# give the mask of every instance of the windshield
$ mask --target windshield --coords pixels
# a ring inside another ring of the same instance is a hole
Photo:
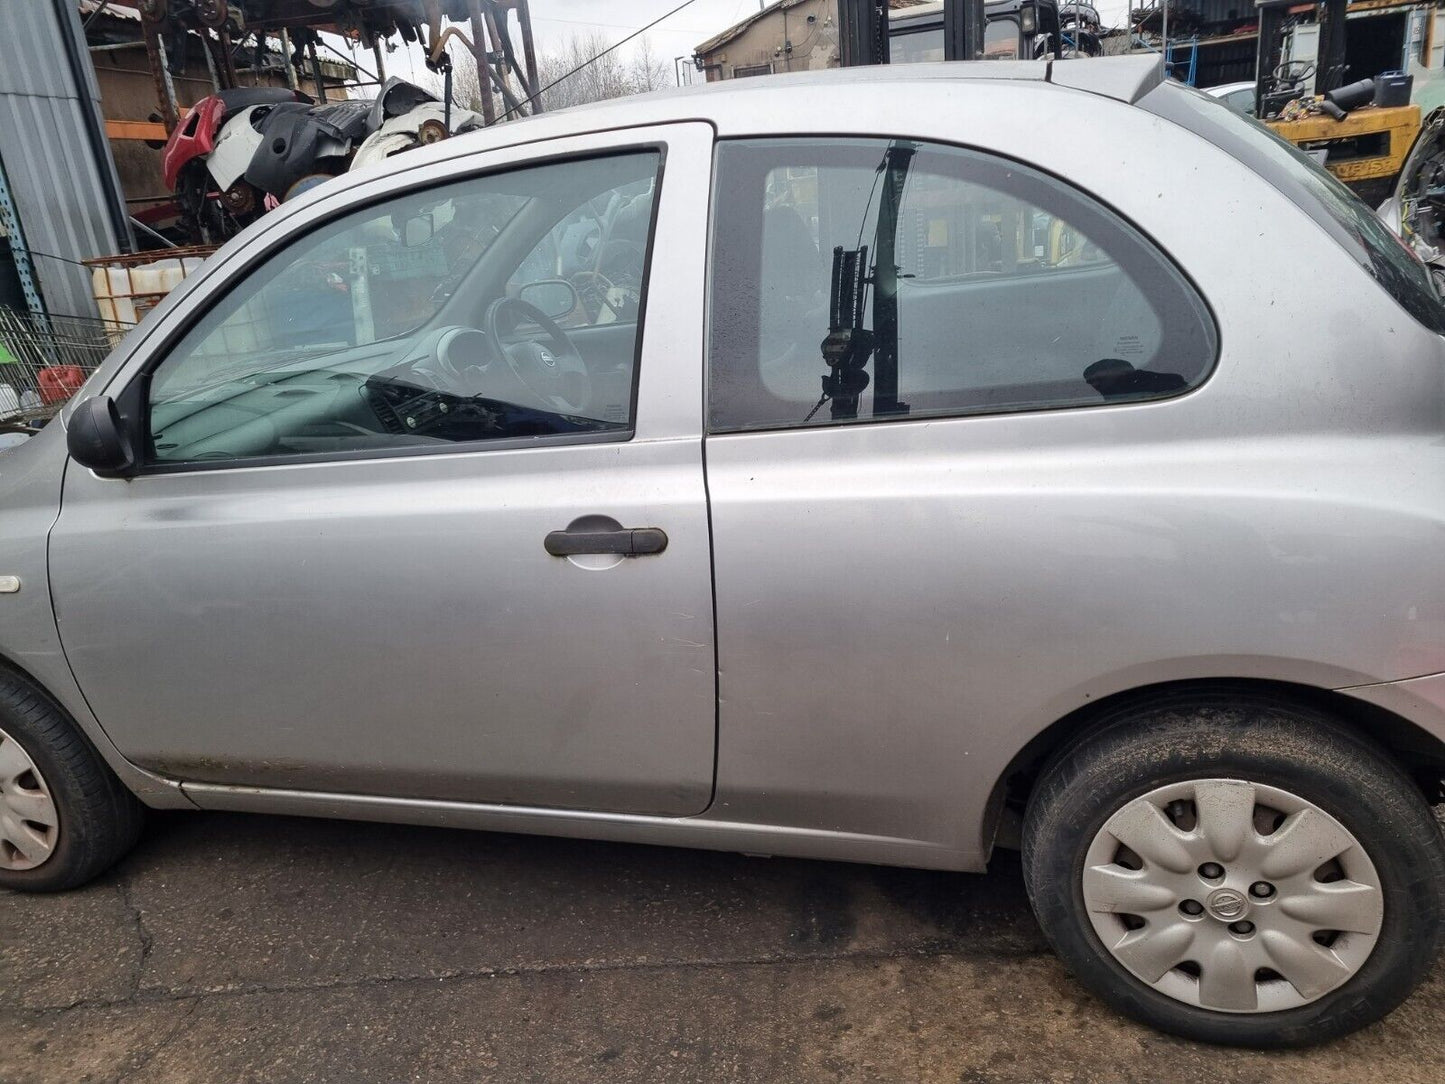
[[[1435,291],[1427,269],[1356,195],[1302,152],[1273,133],[1266,126],[1240,114],[1217,99],[1177,84],[1163,83],[1138,102],[1141,108],[1179,125],[1209,141],[1263,177],[1305,211],[1381,285],[1413,317],[1432,331],[1445,334],[1445,309]]]

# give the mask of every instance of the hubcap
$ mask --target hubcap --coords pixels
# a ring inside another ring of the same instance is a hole
[[[1106,948],[1127,970],[1162,993],[1187,1004],[1228,1012],[1279,1011],[1308,1003],[1339,987],[1360,969],[1378,941],[1384,910],[1383,890],[1373,863],[1353,835],[1334,817],[1306,800],[1281,789],[1234,779],[1204,779],[1163,786],[1129,802],[1106,821],[1087,851],[1081,886],[1091,924]]]
[[[59,818],[47,784],[31,758],[15,740],[0,729],[0,869],[17,871],[33,869],[44,863],[52,854],[58,841]]]
[[[1246,897],[1231,888],[1222,888],[1216,890],[1209,895],[1206,908],[1211,916],[1227,923],[1243,919],[1249,908]]]

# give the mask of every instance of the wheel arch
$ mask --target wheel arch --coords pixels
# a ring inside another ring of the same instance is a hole
[[[149,807],[164,809],[195,809],[195,805],[185,796],[177,782],[160,777],[131,763],[111,741],[93,717],[73,710],[62,696],[58,695],[45,680],[4,652],[0,652],[0,673],[13,678],[29,686],[48,701],[51,706],[71,724],[79,735],[133,794]]]
[[[1259,699],[1274,699],[1292,706],[1312,708],[1328,715],[1385,749],[1417,784],[1426,800],[1435,805],[1445,801],[1445,740],[1415,722],[1381,706],[1327,689],[1295,682],[1267,679],[1218,678],[1173,680],[1125,689],[1082,705],[1047,726],[1018,751],[994,783],[989,799],[985,853],[998,846],[1016,850],[1025,806],[1043,766],[1057,754],[1086,740],[1119,710],[1167,701],[1186,702],[1193,698],[1215,698],[1232,694]]]

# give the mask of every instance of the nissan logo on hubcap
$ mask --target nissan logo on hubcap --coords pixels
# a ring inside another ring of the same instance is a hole
[[[1233,922],[1241,918],[1248,909],[1248,902],[1242,894],[1230,888],[1221,888],[1210,894],[1207,903],[1207,908],[1214,917],[1227,922]]]

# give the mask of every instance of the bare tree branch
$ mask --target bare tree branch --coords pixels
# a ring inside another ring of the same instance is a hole
[[[543,104],[548,111],[658,89],[672,84],[671,67],[657,56],[648,38],[644,35],[630,61],[616,52],[603,53],[609,46],[608,40],[599,31],[574,33],[561,50],[541,55],[538,59],[540,85],[545,86],[559,79],[559,83],[543,93]]]

